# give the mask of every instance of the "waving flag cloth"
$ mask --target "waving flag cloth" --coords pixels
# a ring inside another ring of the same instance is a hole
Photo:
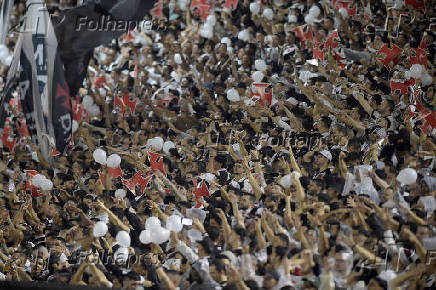
[[[412,48],[409,56],[410,64],[411,65],[416,64],[420,64],[424,66],[425,67],[427,67],[427,53],[424,49],[418,48]]]
[[[14,2],[13,0],[3,0],[2,5],[0,12],[0,44],[4,44],[5,42],[6,36],[8,33],[10,16],[13,8]]]
[[[425,9],[425,1],[423,0],[405,0],[405,7],[412,7],[416,9]]]
[[[48,59],[48,45],[50,44],[46,33],[51,26],[49,16],[42,1],[30,0],[27,3],[28,9],[24,19],[24,23],[22,27],[22,32],[16,48],[13,62],[19,61],[19,76],[18,87],[21,103],[27,126],[33,142],[39,144],[42,155],[48,162],[49,149],[48,140],[43,138],[43,135],[48,133],[47,128],[49,110],[48,105],[51,92],[48,85],[49,74]],[[7,96],[3,99],[6,101]],[[2,109],[6,109],[3,105]]]
[[[202,206],[201,197],[209,197],[211,196],[209,191],[207,181],[199,177],[194,177],[192,181],[193,181],[194,189],[194,194],[196,198],[196,206],[195,204],[194,208],[199,208]]]
[[[350,17],[352,17],[356,16],[357,12],[357,4],[356,4],[352,1],[337,1],[335,4],[335,9],[339,11],[339,9],[343,8],[346,9],[347,13]]]
[[[250,88],[250,97],[252,101],[257,102],[262,106],[270,106],[272,102],[273,90],[270,83],[253,83],[251,87]]]
[[[27,178],[25,182],[25,190],[30,192],[33,198],[34,197],[38,197],[43,196],[43,195],[39,193],[38,189],[34,184],[33,186],[32,181],[33,177],[40,173],[38,173],[36,170],[26,170],[24,171],[27,175]]]
[[[0,101],[0,128],[4,127],[5,120],[6,120],[10,111],[9,106],[13,97],[13,92],[16,87],[18,80],[17,72],[19,67],[19,57],[21,53],[21,45],[23,40],[23,36],[20,36],[15,47],[14,57],[8,71],[5,86],[3,90],[3,94]]]
[[[12,135],[12,130],[10,127],[10,122],[6,122],[6,125],[3,130],[2,135],[2,143],[4,148],[8,148],[9,152],[11,152],[12,153],[15,146],[16,142],[15,138]]]
[[[140,185],[141,191],[142,195],[143,194],[149,183],[152,178],[151,172],[138,171],[130,180],[127,180],[123,179],[122,182],[132,193],[135,193],[135,189],[137,185]]]
[[[163,4],[162,0],[158,0],[154,7],[151,11],[151,15],[154,17],[161,18],[163,17]]]
[[[301,41],[302,45],[303,49],[304,47],[305,49],[306,41],[312,42],[313,40],[313,33],[311,28],[305,24],[306,25],[299,26],[292,29],[290,30],[294,32],[297,38]]]
[[[385,43],[382,47],[377,53],[378,56],[383,55],[384,55],[384,58],[380,57],[376,59],[381,62],[388,70],[390,70],[394,67],[401,62],[401,60],[400,56],[403,52],[403,49],[394,44],[392,44],[392,48],[389,48],[387,43]]]
[[[417,89],[412,95],[406,120],[413,119],[414,122],[421,121],[422,124],[417,127],[422,130],[421,131],[426,134],[430,131],[430,135],[436,127],[436,111],[431,110],[423,104],[420,96],[422,92],[420,89]]]
[[[76,8],[63,10],[58,17],[54,18],[54,25],[62,61],[65,67],[68,85],[72,96],[76,95],[86,75],[88,65],[94,49],[99,46],[107,44],[135,27],[137,22],[142,20],[145,16],[154,6],[154,0],[91,0]],[[103,23],[101,29],[90,29],[90,23]]]
[[[426,37],[426,33],[425,32],[422,38],[420,43],[419,48],[427,52],[428,54],[428,50],[425,37]]]
[[[150,166],[153,171],[159,170],[160,171],[164,174],[166,174],[164,168],[163,162],[164,158],[162,154],[151,152],[149,152],[148,155],[149,163],[150,161]]]
[[[190,8],[193,13],[200,16],[203,22],[204,22],[211,13],[214,5],[214,1],[208,0],[192,0]]]
[[[224,7],[231,10],[235,10],[236,9],[238,4],[238,0],[226,0],[224,4]]]
[[[401,92],[400,93],[400,94],[405,95],[409,94],[409,87],[414,86],[415,84],[415,79],[411,78],[410,80],[403,81],[405,82],[391,80],[390,82],[391,88],[391,94],[393,94],[397,91]]]
[[[26,4],[28,8],[15,51],[1,103],[0,110],[0,125],[3,125],[8,113],[8,104],[17,81],[15,75],[19,68],[19,82],[18,86],[27,126],[34,143],[38,143],[44,158],[48,160],[49,154],[49,148],[47,139],[43,140],[41,135],[46,134],[55,139],[56,150],[63,153],[66,147],[71,144],[72,118],[71,95],[75,96],[82,84],[87,71],[88,64],[94,48],[100,45],[109,43],[135,26],[138,21],[142,20],[152,7],[154,1],[146,0],[92,0],[79,7],[62,11],[59,17],[53,18],[54,28],[43,1],[35,0],[28,0]],[[108,29],[91,29],[89,23],[100,23],[108,23]],[[120,20],[126,25],[125,30],[120,28],[118,24]]]

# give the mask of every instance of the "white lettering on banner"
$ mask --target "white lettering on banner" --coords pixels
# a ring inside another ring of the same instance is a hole
[[[67,132],[70,130],[72,124],[71,123],[71,115],[69,114],[65,114],[60,117],[61,125],[62,123],[62,127],[66,133]],[[65,140],[68,141],[70,137],[71,136],[67,136]]]
[[[20,95],[21,100],[24,100],[26,96],[27,91],[29,87],[30,83],[27,79],[26,81],[23,81],[19,83]]]
[[[36,64],[40,67],[39,71],[43,71],[45,69],[40,69],[45,67],[45,66],[44,47],[42,43],[39,43],[36,48],[35,53],[35,58]]]

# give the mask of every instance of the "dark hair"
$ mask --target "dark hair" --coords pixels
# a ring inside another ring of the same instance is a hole
[[[203,248],[206,252],[208,254],[212,256],[215,252],[215,247],[212,241],[208,238],[204,238],[204,239],[198,242]]]
[[[323,116],[320,121],[328,128],[331,126],[332,121],[329,117],[325,116]]]
[[[246,236],[246,231],[243,227],[237,226],[236,225],[233,229],[236,233],[237,234],[242,238]]]
[[[288,236],[282,233],[278,233],[280,234],[276,234],[276,235],[278,238],[286,243],[286,248],[289,244],[289,240]]]
[[[388,289],[388,285],[387,281],[384,280],[378,277],[374,277],[370,279],[373,280],[377,282],[383,289]]]
[[[220,272],[225,271],[226,267],[225,269],[225,264],[219,259],[215,259],[211,261],[210,265],[214,265],[216,268],[218,272]]]
[[[217,241],[218,237],[219,239],[220,232],[220,228],[214,226],[210,226],[210,224],[206,229],[207,232],[209,236],[212,241]]]

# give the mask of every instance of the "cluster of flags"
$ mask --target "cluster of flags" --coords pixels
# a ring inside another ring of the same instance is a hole
[[[324,41],[318,31],[314,31],[309,25],[306,24],[299,26],[292,29],[298,39],[300,40],[302,48],[305,49],[308,44],[312,44],[313,58],[319,61],[324,61],[326,57],[326,53],[329,51],[332,53],[337,64],[340,69],[344,69],[346,67],[346,63],[344,62],[344,58],[340,55],[339,50],[340,37],[337,31],[332,31]]]
[[[153,177],[154,173],[158,171],[165,175],[166,173],[164,166],[164,155],[159,153],[152,152],[148,152],[148,161],[150,165],[150,170],[140,170],[135,173],[132,178],[126,180],[123,176],[123,173],[120,166],[116,168],[107,167],[107,177],[113,179],[119,178],[124,186],[125,186],[133,193],[137,193],[136,189],[139,185],[140,195],[144,194],[150,183]],[[203,178],[197,176],[192,179],[193,185],[192,192],[194,193],[196,202],[194,207],[199,209],[202,205],[201,197],[210,197],[209,186],[208,182]],[[105,181],[105,175],[103,171],[99,171],[98,174],[103,185]],[[168,192],[170,191],[167,187],[165,190]]]
[[[392,44],[392,48],[388,48],[388,44],[384,44],[381,49],[377,53],[378,57],[377,60],[381,62],[384,66],[384,67],[390,71],[397,65],[404,61],[401,56],[405,51],[394,44]],[[426,68],[427,66],[427,59],[428,51],[427,46],[425,41],[425,37],[423,37],[418,48],[412,48],[409,56],[409,60],[410,66],[415,64],[419,64]],[[409,88],[415,85],[415,79],[410,77],[410,80],[400,81],[390,80],[391,89],[391,93],[393,94],[398,91],[403,95],[407,95],[409,92]]]
[[[436,111],[432,111],[423,105],[420,95],[423,93],[420,89],[416,89],[411,96],[412,97],[410,103],[408,113],[406,119],[407,120],[413,119],[415,122],[422,121],[422,124],[417,127],[423,131],[421,132],[425,132],[432,131],[436,126]]]

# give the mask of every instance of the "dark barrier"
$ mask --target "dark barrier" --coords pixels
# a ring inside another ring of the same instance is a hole
[[[87,289],[96,290],[106,290],[111,288],[98,287],[84,286],[73,286],[55,283],[43,282],[27,282],[7,281],[0,281],[0,289],[17,290],[32,290],[36,289],[59,290],[83,290]]]

